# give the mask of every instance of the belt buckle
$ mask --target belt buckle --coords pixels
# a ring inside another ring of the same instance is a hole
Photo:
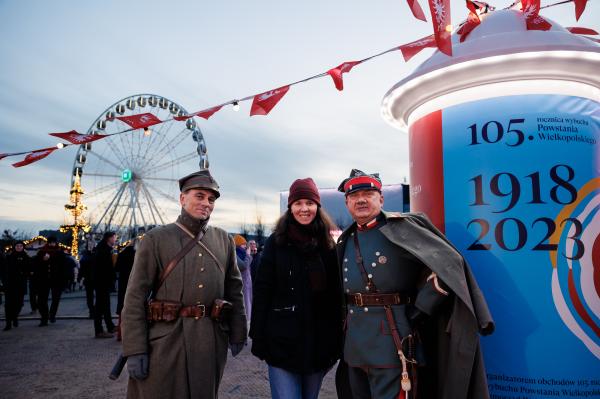
[[[363,300],[362,293],[357,293],[356,292],[355,297],[356,306],[362,307],[364,304]]]
[[[199,316],[194,316],[195,320],[197,320],[203,317],[205,317],[206,312],[206,308],[204,304],[196,303],[196,305],[195,306],[201,310],[201,315]]]

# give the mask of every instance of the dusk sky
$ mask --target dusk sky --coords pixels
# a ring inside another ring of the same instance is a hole
[[[23,151],[53,146],[59,141],[47,133],[75,130],[84,133],[108,106],[123,98],[142,93],[158,94],[179,104],[191,112],[276,88],[322,72],[347,61],[358,60],[431,34],[431,25],[414,19],[405,1],[238,1],[216,2],[184,1],[0,1],[0,54],[0,153]],[[279,191],[286,190],[294,179],[311,176],[321,188],[333,188],[355,168],[380,173],[385,184],[400,183],[408,178],[408,135],[389,126],[380,115],[381,101],[386,92],[434,52],[427,49],[405,64],[400,52],[393,52],[357,66],[344,77],[344,91],[337,91],[328,76],[294,86],[268,116],[249,116],[251,101],[241,103],[239,113],[227,106],[208,120],[195,118],[206,140],[211,171],[223,190],[210,223],[238,232],[242,224],[253,224],[258,214],[268,226],[279,216]],[[67,202],[76,147],[72,145],[22,169],[10,166],[23,157],[7,158],[0,161],[0,229],[15,228],[34,234],[41,228],[54,228],[69,220],[62,206]],[[590,0],[580,22],[575,21],[573,3],[542,10],[543,15],[563,25],[600,29],[600,0]],[[455,26],[468,15],[463,0],[450,2]],[[196,158],[178,166],[178,177],[198,169]],[[83,189],[93,191],[93,182],[83,177]],[[490,1],[497,9],[509,5],[510,1]],[[176,200],[178,191],[174,184],[169,192]],[[195,149],[191,136],[183,144]],[[176,216],[176,207],[169,212],[170,221]]]

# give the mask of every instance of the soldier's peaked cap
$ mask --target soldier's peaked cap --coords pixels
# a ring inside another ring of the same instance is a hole
[[[350,176],[342,181],[337,190],[344,193],[347,195],[360,190],[374,190],[381,191],[382,183],[378,173],[368,174],[360,170],[356,169],[352,169]]]
[[[179,187],[181,192],[185,192],[191,189],[204,189],[208,190],[213,191],[218,199],[220,195],[219,186],[215,179],[211,175],[208,169],[204,169],[199,171],[192,173],[180,179],[179,180]]]

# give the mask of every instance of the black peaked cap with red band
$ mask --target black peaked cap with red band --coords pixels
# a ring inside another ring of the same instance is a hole
[[[347,195],[360,190],[376,190],[381,192],[382,183],[378,173],[371,174],[367,174],[360,170],[356,169],[352,169],[350,176],[342,181],[337,190],[344,193]]]

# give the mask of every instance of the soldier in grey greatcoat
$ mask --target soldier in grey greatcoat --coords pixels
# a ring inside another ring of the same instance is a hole
[[[338,188],[346,197],[346,205],[355,223],[343,232],[338,241],[338,253],[347,307],[344,352],[344,359],[348,366],[347,375],[353,398],[454,399],[484,399],[489,397],[483,360],[479,345],[478,333],[487,334],[493,331],[494,325],[486,303],[468,266],[459,253],[424,215],[388,213],[381,210],[384,202],[378,173],[370,175],[354,169]]]
[[[216,398],[226,362],[228,344],[234,357],[240,352],[246,340],[247,328],[240,273],[236,264],[235,247],[233,241],[223,229],[206,225],[219,195],[219,186],[206,169],[182,178],[179,182],[182,211],[177,222],[153,229],[144,236],[137,251],[122,310],[122,332],[123,354],[128,357],[127,366],[130,375],[127,398]],[[157,281],[162,271],[202,229],[206,230],[204,236],[178,263],[153,295],[155,303],[170,305],[171,313],[163,318],[172,320],[147,320],[146,302],[151,291],[157,287]],[[232,303],[233,307],[228,317],[217,322],[209,316],[216,299],[224,299]]]

